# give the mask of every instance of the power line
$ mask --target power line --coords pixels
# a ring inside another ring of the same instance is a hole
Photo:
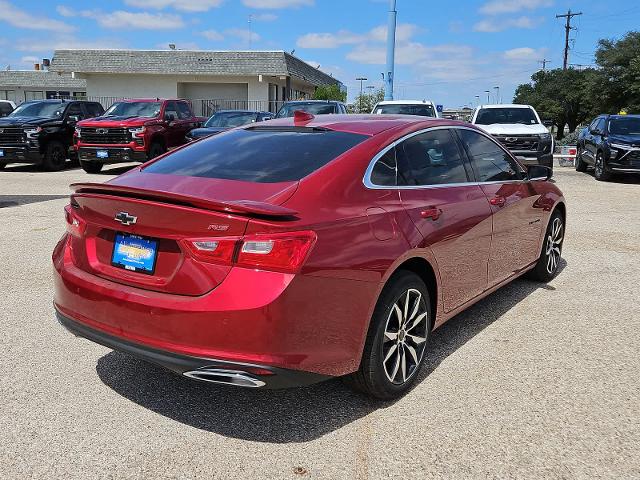
[[[566,18],[565,31],[565,43],[563,65],[563,70],[566,70],[568,65],[569,40],[569,34],[572,29],[571,24],[571,19],[575,16],[582,15],[582,12],[574,13],[573,14],[569,8],[567,14],[557,14],[555,18]]]

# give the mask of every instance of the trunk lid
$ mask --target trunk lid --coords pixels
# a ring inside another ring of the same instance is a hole
[[[275,184],[264,184],[141,173],[135,171],[104,184],[74,184],[71,207],[67,207],[69,224],[69,215],[79,223],[78,231],[70,236],[73,263],[79,268],[87,272],[122,284],[165,293],[196,296],[206,293],[222,282],[232,267],[228,265],[201,261],[188,247],[187,240],[238,237],[243,236],[250,218],[292,217],[296,212],[279,205],[293,194],[298,182]],[[117,238],[122,241],[121,235],[145,242],[149,240],[155,243],[155,260],[152,271],[132,271],[113,264]]]

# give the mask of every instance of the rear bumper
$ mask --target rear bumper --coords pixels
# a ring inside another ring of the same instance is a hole
[[[38,147],[33,147],[26,145],[19,145],[21,146],[12,145],[8,146],[0,145],[0,151],[2,151],[2,155],[0,157],[0,163],[25,163],[38,164],[42,162],[42,155],[40,152]]]
[[[81,161],[85,161],[96,162],[106,164],[123,163],[135,161],[140,162],[144,162],[148,160],[146,152],[133,149],[129,147],[95,146],[87,147],[81,145],[78,149],[78,156]],[[103,157],[98,155],[99,150],[101,152],[106,152],[107,156]]]
[[[269,389],[287,388],[312,384],[326,380],[333,377],[302,371],[297,371],[250,363],[233,362],[217,359],[184,355],[156,349],[141,344],[137,344],[92,328],[74,320],[56,311],[56,315],[59,323],[76,336],[82,337],[109,348],[126,353],[141,359],[161,366],[181,375],[187,374],[191,378],[198,378],[197,371],[208,371],[237,372],[237,375],[255,380],[254,386]],[[214,382],[232,384],[232,382]]]

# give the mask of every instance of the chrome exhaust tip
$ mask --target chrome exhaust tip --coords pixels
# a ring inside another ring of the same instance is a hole
[[[253,388],[258,388],[264,386],[265,382],[251,376],[245,372],[236,370],[228,370],[209,367],[204,367],[200,369],[184,372],[183,375],[194,379],[213,383],[228,384],[242,387]]]

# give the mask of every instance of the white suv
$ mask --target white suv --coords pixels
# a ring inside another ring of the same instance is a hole
[[[528,105],[512,104],[496,104],[492,105],[479,105],[474,112],[471,123],[478,126],[493,136],[516,156],[523,164],[540,164],[553,168],[553,160],[554,142],[553,138],[533,107]]]
[[[374,114],[400,114],[424,116],[435,118],[439,118],[436,106],[432,101],[424,100],[393,100],[389,101],[382,101],[376,104],[371,113]]]

